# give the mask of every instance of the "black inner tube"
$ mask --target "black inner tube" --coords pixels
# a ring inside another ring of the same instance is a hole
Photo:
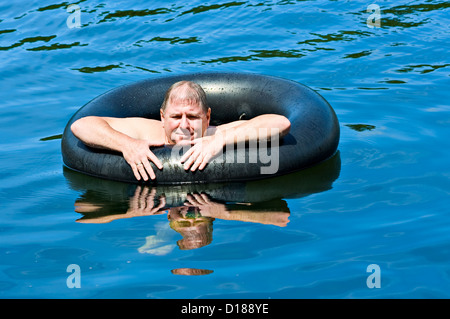
[[[325,99],[308,87],[296,82],[271,76],[242,73],[196,73],[142,80],[116,88],[94,99],[81,108],[69,121],[64,131],[61,145],[64,164],[71,169],[90,175],[113,180],[137,183],[133,173],[121,154],[88,147],[74,136],[70,129],[71,123],[84,116],[139,117],[160,119],[159,111],[166,91],[173,83],[183,80],[193,81],[202,86],[206,93],[208,104],[212,111],[210,125],[218,125],[242,119],[247,120],[262,114],[278,114],[286,116],[291,121],[291,131],[279,143],[279,147],[266,149],[266,158],[261,158],[261,149],[248,147],[243,150],[232,149],[224,151],[223,155],[212,160],[204,170],[195,172],[185,171],[179,161],[183,150],[168,146],[151,149],[163,164],[163,171],[153,166],[157,179],[146,183],[172,184],[224,182],[231,181],[247,181],[281,175],[303,169],[331,157],[336,152],[339,141],[339,124],[334,111]],[[263,169],[273,165],[277,169],[269,175],[262,173]],[[252,162],[249,158],[257,158],[257,162]]]

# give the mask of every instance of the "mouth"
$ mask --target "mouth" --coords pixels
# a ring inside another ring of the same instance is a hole
[[[192,138],[192,136],[190,135],[178,134],[174,134],[174,140],[191,140]]]
[[[186,140],[188,139],[191,139],[193,135],[193,133],[192,135],[189,131],[185,130],[180,129],[176,130],[173,134],[178,137],[182,137],[181,138]]]

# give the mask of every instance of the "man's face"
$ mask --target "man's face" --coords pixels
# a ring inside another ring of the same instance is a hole
[[[184,140],[193,140],[202,137],[209,125],[210,115],[211,111],[210,109],[205,113],[200,105],[196,104],[188,103],[182,100],[177,100],[168,103],[164,113],[161,109],[161,119],[165,133],[170,144],[171,143],[178,143]]]

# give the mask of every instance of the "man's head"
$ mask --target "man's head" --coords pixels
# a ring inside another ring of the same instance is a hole
[[[205,93],[199,85],[193,82],[187,81],[181,81],[172,85],[167,92],[160,111],[162,124],[166,135],[170,143],[177,143],[183,140],[192,140],[203,136],[209,124],[211,110],[208,108]]]

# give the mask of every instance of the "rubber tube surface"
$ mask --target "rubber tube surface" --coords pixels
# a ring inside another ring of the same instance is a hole
[[[264,148],[265,144],[259,144],[253,147],[226,149],[221,156],[216,157],[201,171],[185,171],[179,160],[185,150],[171,146],[167,146],[151,149],[163,164],[163,169],[159,171],[152,163],[157,179],[147,183],[176,184],[206,182],[246,181],[276,176],[303,169],[330,157],[336,152],[340,136],[339,124],[334,111],[325,99],[308,87],[296,82],[275,77],[262,75],[241,73],[196,73],[143,80],[116,88],[90,101],[74,114],[67,124],[63,134],[61,147],[64,164],[69,168],[89,175],[119,181],[137,183],[131,168],[119,153],[90,148],[75,137],[70,129],[71,124],[78,119],[87,116],[132,117],[142,117],[160,120],[159,112],[166,91],[173,83],[183,80],[193,81],[202,86],[206,93],[208,104],[212,111],[210,125],[218,125],[242,119],[248,120],[259,115],[271,113],[287,116],[291,123],[290,133],[280,140],[279,146]],[[270,174],[262,173],[270,170]]]

